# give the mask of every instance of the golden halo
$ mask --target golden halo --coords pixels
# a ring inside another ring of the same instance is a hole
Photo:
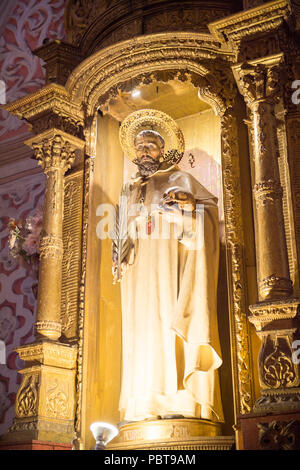
[[[153,130],[161,134],[165,141],[165,153],[171,150],[176,150],[180,153],[184,153],[184,138],[181,130],[173,119],[165,113],[154,109],[142,109],[132,113],[124,119],[121,125],[119,133],[121,145],[125,155],[132,160],[136,158],[134,142],[136,135],[143,130]]]

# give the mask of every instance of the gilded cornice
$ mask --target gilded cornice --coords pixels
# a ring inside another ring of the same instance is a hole
[[[183,4],[177,0],[136,0],[132,2],[125,0],[110,0],[109,2],[101,0],[80,0],[80,3],[67,0],[65,11],[65,25],[69,41],[73,44],[80,45],[81,50],[88,55],[100,48],[125,40],[145,34],[155,34],[164,31],[188,31],[207,32],[207,25],[211,22],[227,15],[231,12],[237,11],[241,8],[242,0],[210,0],[206,1],[200,0],[185,0],[183,10]]]
[[[299,299],[292,299],[290,300],[284,300],[275,302],[262,302],[258,304],[249,306],[249,311],[250,309],[252,315],[248,318],[250,322],[254,325],[257,331],[261,331],[265,326],[272,322],[280,320],[292,320],[298,317],[299,313]]]
[[[227,41],[231,44],[233,50],[237,48],[241,40],[247,37],[252,36],[258,33],[265,33],[277,29],[285,22],[291,19],[292,15],[292,9],[289,0],[276,0],[259,6],[213,22],[209,24],[209,29],[214,38],[222,42]]]
[[[87,116],[93,114],[95,106],[97,106],[97,98],[107,92],[115,83],[114,77],[117,73],[121,82],[143,73],[149,74],[153,71],[160,70],[168,70],[171,62],[174,69],[174,60],[178,69],[194,71],[202,76],[212,73],[202,62],[208,59],[211,61],[222,60],[230,63],[234,62],[234,55],[222,48],[220,43],[207,34],[179,32],[181,33],[165,33],[139,37],[125,41],[97,52],[92,56],[84,61],[74,70],[66,84],[66,88],[74,102],[79,103],[84,102]],[[131,66],[135,70],[132,76]]]
[[[77,357],[77,347],[73,346],[71,347],[65,344],[60,344],[52,342],[41,342],[22,346],[16,349],[18,353],[20,358],[25,361],[31,363],[39,363],[48,366],[54,366],[67,369],[74,369],[76,365]]]
[[[8,112],[21,119],[24,119],[29,121],[36,116],[42,113],[51,112],[77,121],[78,122],[83,123],[83,113],[80,107],[71,101],[69,93],[63,86],[52,83],[33,93],[31,93],[11,103],[4,105],[3,108]]]

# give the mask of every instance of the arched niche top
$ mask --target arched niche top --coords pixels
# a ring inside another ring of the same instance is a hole
[[[67,89],[73,102],[82,105],[86,116],[92,116],[100,105],[112,95],[129,80],[146,80],[154,74],[156,79],[163,80],[171,74],[179,80],[191,80],[194,86],[198,87],[202,99],[210,104],[217,113],[222,113],[230,105],[236,93],[236,88],[231,69],[234,59],[233,54],[222,48],[220,44],[208,34],[178,32],[149,35],[122,42],[118,44],[97,52],[82,62],[71,74],[66,84]]]
[[[100,110],[105,112],[109,108],[111,103],[118,99],[125,92],[129,93],[136,89],[139,89],[145,85],[156,84],[167,84],[173,82],[179,82],[188,85],[192,85],[198,92],[198,99],[205,102],[211,107],[212,107],[216,114],[221,114],[226,110],[221,96],[216,95],[210,91],[210,84],[208,79],[204,76],[200,75],[198,71],[194,71],[194,68],[192,64],[187,63],[184,69],[178,68],[158,69],[159,64],[154,64],[147,73],[143,73],[131,74],[127,77],[123,76],[123,81],[112,87],[105,93],[99,96],[97,103],[97,106]]]
[[[79,47],[84,54],[88,55],[100,49],[137,36],[166,32],[186,31],[207,33],[209,23],[229,15],[243,8],[243,0],[136,0],[132,1],[126,0],[67,0],[65,12],[65,26],[68,36],[68,40]]]

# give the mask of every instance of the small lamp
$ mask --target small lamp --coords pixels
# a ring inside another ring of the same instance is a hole
[[[91,424],[90,429],[96,441],[95,450],[105,450],[105,446],[115,437],[116,437],[119,432],[117,428],[114,426],[108,423],[102,422],[96,422]]]

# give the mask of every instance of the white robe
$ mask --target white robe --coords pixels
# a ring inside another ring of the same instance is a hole
[[[219,252],[218,215],[216,200],[195,178],[174,166],[166,170],[157,172],[148,179],[144,205],[150,210],[150,205],[160,202],[165,191],[172,187],[193,194],[197,203],[204,204],[204,217],[198,219],[198,229],[204,228],[204,242],[202,248],[195,250],[189,248],[193,242],[184,233],[181,242],[173,234],[171,239],[137,239],[134,262],[126,270],[121,281],[122,303],[122,382],[120,404],[121,419],[127,421],[135,421],[169,415],[180,415],[217,421],[223,421],[223,416],[218,375],[218,369],[222,363],[217,321],[217,289]],[[140,185],[140,180],[136,180],[130,193],[129,207],[138,201]],[[138,227],[147,222],[141,216],[131,220]]]

